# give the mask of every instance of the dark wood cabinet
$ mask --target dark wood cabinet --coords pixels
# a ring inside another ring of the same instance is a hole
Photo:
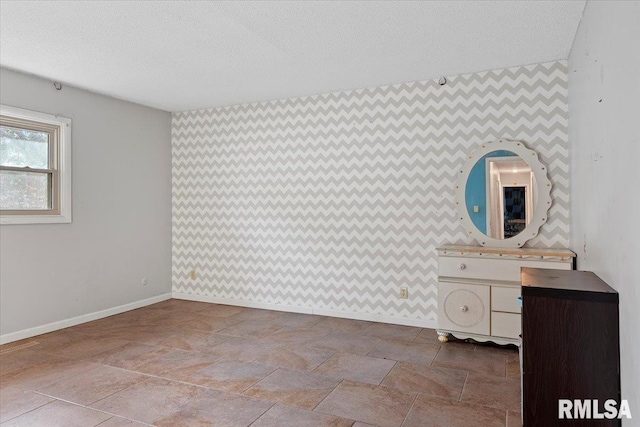
[[[522,268],[522,333],[523,419],[524,427],[545,426],[620,426],[620,419],[580,420],[559,419],[559,399],[598,399],[601,413],[606,399],[614,399],[620,403],[619,336],[618,293],[591,272],[554,270],[533,268]]]

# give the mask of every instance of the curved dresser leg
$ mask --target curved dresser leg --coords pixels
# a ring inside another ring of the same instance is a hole
[[[436,331],[438,335],[438,340],[442,343],[448,342],[450,334],[447,332]]]

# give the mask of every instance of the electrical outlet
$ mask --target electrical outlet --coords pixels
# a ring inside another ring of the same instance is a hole
[[[408,297],[408,288],[406,287],[402,287],[400,288],[399,297],[402,299],[407,299]]]
[[[190,277],[193,281],[194,280],[197,278],[196,270],[194,269],[193,268],[190,272]]]

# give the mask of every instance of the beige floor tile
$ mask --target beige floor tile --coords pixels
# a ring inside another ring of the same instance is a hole
[[[406,341],[383,339],[366,355],[373,357],[424,364],[428,365],[431,364],[441,346],[429,344],[418,343]]]
[[[291,328],[310,328],[327,319],[326,317],[322,316],[308,314],[296,313],[285,313],[270,322],[274,324]]]
[[[375,323],[363,331],[362,334],[375,336],[380,338],[400,340],[412,341],[417,337],[421,330],[421,328],[399,325],[380,323]]]
[[[474,405],[463,403],[445,398],[427,396],[419,395],[407,416],[406,420],[402,427],[468,427],[472,426],[493,427],[505,427],[506,416],[506,412],[501,410]]]
[[[496,376],[505,377],[506,369],[506,357],[483,352],[476,352],[469,348],[448,346],[447,344],[443,345],[432,363],[433,366],[456,369]]]
[[[127,343],[127,341],[117,337],[109,336],[95,336],[88,340],[86,334],[74,333],[66,333],[68,334],[52,337],[47,340],[40,340],[39,351],[47,352],[71,358],[86,358],[123,345]]]
[[[161,306],[157,304],[153,304],[139,309],[137,311],[138,314],[143,314],[146,316],[160,316],[175,315],[177,316],[183,314],[192,314],[197,310],[190,310],[182,304],[175,304],[171,306]]]
[[[223,317],[201,314],[197,320],[189,321],[179,326],[184,329],[191,329],[209,332],[215,332],[229,327],[243,321],[242,319],[234,319],[235,316],[227,317]]]
[[[197,312],[201,315],[204,314],[208,316],[223,317],[228,317],[235,316],[249,309],[243,307],[226,305],[214,304],[210,304],[209,306],[202,309]],[[237,320],[239,321],[246,320],[241,318]]]
[[[241,312],[234,315],[236,319],[240,319],[243,321],[261,321],[265,323],[273,320],[283,315],[284,312],[270,310],[256,309],[250,308],[246,308]]]
[[[408,412],[415,398],[415,394],[405,393],[386,387],[347,381],[343,381],[316,407],[315,411],[384,427],[395,427],[400,426]]]
[[[38,392],[60,399],[83,405],[88,405],[139,382],[149,377],[121,369],[108,366],[98,366],[81,374],[62,379],[45,387],[40,388]]]
[[[205,352],[209,350],[214,346],[229,340],[230,336],[202,331],[187,329],[182,329],[158,341],[156,345],[184,350]]]
[[[514,345],[499,345],[489,342],[485,342],[481,343],[476,343],[475,346],[474,351],[481,353],[488,353],[493,354],[497,356],[511,357],[518,354],[518,348]]]
[[[103,333],[107,336],[132,342],[144,343],[154,345],[171,334],[176,332],[176,329],[170,328],[163,326],[132,323],[133,324],[129,324],[107,329]]]
[[[153,324],[150,319],[154,319],[157,315],[158,312],[142,309],[138,309],[117,315],[74,326],[70,330],[77,333],[79,332],[95,334],[102,331],[102,333],[109,332],[114,329],[120,328],[133,325],[139,325],[152,326]]]
[[[213,354],[221,359],[225,359],[247,361],[251,361],[268,353],[279,346],[280,344],[255,339],[236,337],[234,337],[223,343],[215,346],[208,350],[208,354]]]
[[[43,408],[54,404],[51,419],[66,426],[88,415],[87,425],[93,425],[92,410],[83,411],[68,424],[67,415],[82,406],[59,408],[41,391],[63,399],[112,409],[105,417],[98,415],[103,427],[113,427],[158,421],[164,425],[210,425],[245,425],[260,417],[254,426],[285,425],[351,425],[393,425],[407,415],[407,425],[475,425],[471,413],[487,425],[519,425],[520,396],[518,351],[514,348],[468,343],[453,339],[441,345],[434,330],[353,320],[186,301],[170,300],[161,303],[7,345],[0,346],[0,421],[19,421],[25,425],[41,422]],[[429,415],[434,404],[446,408],[444,419],[437,413]],[[410,413],[408,408],[418,391],[420,396]],[[299,405],[310,409],[319,402],[314,412],[290,405]],[[29,348],[19,347],[33,342],[39,343]],[[430,424],[419,424],[428,418]],[[25,417],[32,412],[36,418]]]
[[[3,376],[20,371],[34,365],[45,362],[63,361],[68,359],[63,357],[44,353],[37,350],[37,346],[12,351],[6,353],[0,354],[0,376]]]
[[[262,400],[230,394],[217,390],[207,389],[198,399],[189,402],[173,413],[155,420],[153,424],[160,427],[191,426],[204,427],[208,426],[215,427],[246,427],[267,411],[274,404]]]
[[[178,310],[182,311],[193,312],[199,312],[206,309],[210,308],[211,305],[215,305],[213,303],[194,301],[182,300],[172,299],[166,301],[178,301],[175,304]]]
[[[243,394],[275,402],[301,407],[307,409],[312,409],[334,389],[338,384],[338,380],[319,375],[308,373],[278,369],[244,392]]]
[[[171,415],[190,402],[198,399],[206,393],[206,389],[194,386],[157,378],[150,378],[92,404],[91,407],[111,413],[125,418],[152,424],[156,420]]]
[[[519,354],[515,352],[515,354],[507,356],[506,369],[506,377],[514,379],[521,379],[520,363]]]
[[[326,319],[320,322],[313,327],[315,328],[328,330],[329,332],[346,333],[352,333],[356,334],[370,327],[374,323],[365,321],[348,319],[342,318],[337,318],[327,317]]]
[[[111,328],[118,326],[123,326],[121,323],[114,320],[114,316],[109,317],[76,325],[67,329],[74,333],[81,333],[87,335],[91,335],[100,332],[100,336],[104,333],[106,329]],[[39,338],[40,336],[36,337]]]
[[[178,299],[173,298],[143,307],[143,309],[149,310],[156,309],[180,309],[186,305],[189,301]]]
[[[278,343],[300,343],[311,342],[327,335],[329,331],[318,329],[294,327],[282,327],[282,328],[263,338],[266,341],[270,341]]]
[[[209,366],[195,373],[182,376],[176,375],[177,379],[186,382],[229,392],[241,393],[277,369],[272,366],[251,362],[222,361]]]
[[[0,423],[2,423],[46,404],[52,401],[54,399],[49,397],[40,395],[30,391],[25,391],[10,387],[3,387],[0,391]]]
[[[41,336],[29,338],[8,343],[0,345],[0,355],[7,354],[14,351],[23,350],[38,344],[38,339],[45,335],[39,335]]]
[[[347,333],[333,332],[325,336],[316,340],[309,341],[308,344],[314,347],[338,352],[365,355],[378,343],[380,342],[380,338],[372,336],[362,335],[354,333]]]
[[[521,385],[519,380],[507,378],[470,373],[468,377],[462,393],[461,401],[504,410],[520,411],[520,403]]]
[[[459,400],[467,376],[467,372],[453,369],[432,367],[420,364],[415,364],[404,362],[398,362],[385,378],[382,383],[382,385],[410,393],[422,393],[426,395],[447,397]]]
[[[522,427],[522,416],[521,412],[517,411],[507,411],[507,427]]]
[[[138,343],[129,343],[104,352],[88,358],[87,360],[97,363],[109,365],[127,369],[131,369],[163,354],[168,353],[171,349],[154,345]]]
[[[198,371],[218,361],[218,357],[214,355],[175,349],[168,352],[134,367],[135,371],[151,375],[167,377],[168,378],[178,378]]]
[[[60,401],[54,401],[29,412],[28,412],[5,423],[3,423],[3,427],[89,427],[95,426],[112,417],[112,415],[64,402]]]
[[[2,385],[13,387],[25,390],[38,390],[62,379],[68,378],[86,371],[98,366],[97,364],[71,359],[60,359],[53,356],[49,361],[45,361],[31,365],[21,370],[12,372],[1,377]]]
[[[183,312],[175,311],[177,312],[159,313],[154,313],[151,315],[146,317],[145,321],[152,325],[168,327],[178,327],[185,323],[199,319],[201,315],[198,313],[187,312]]]
[[[256,338],[263,338],[277,331],[282,328],[280,325],[275,325],[267,321],[261,320],[246,320],[216,332],[220,334],[239,337]]]
[[[323,427],[348,427],[353,425],[353,421],[342,418],[311,411],[286,405],[276,404],[263,415],[255,422],[250,427],[300,427],[304,426]]]
[[[148,425],[116,416],[114,416],[105,421],[97,426],[99,427],[135,427],[146,426]]]
[[[439,345],[438,336],[436,330],[427,328],[423,328],[419,333],[414,339],[413,342],[420,343],[425,343],[430,344]]]
[[[373,384],[379,384],[395,365],[395,361],[376,358],[345,353],[336,353],[312,372],[340,379],[345,379]]]
[[[31,347],[32,350],[47,351],[52,348],[57,347],[61,344],[65,345],[75,341],[78,338],[86,338],[86,335],[75,332],[69,329],[65,329],[61,330],[39,335],[23,342],[34,342],[38,345]]]
[[[256,359],[257,362],[280,367],[291,370],[306,371],[312,371],[335,353],[331,350],[325,350],[312,347],[302,344],[289,344],[274,349],[270,352]]]

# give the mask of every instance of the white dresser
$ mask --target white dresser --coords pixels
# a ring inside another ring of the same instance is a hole
[[[490,341],[500,344],[518,344],[521,327],[520,305],[518,299],[521,293],[520,267],[531,267],[569,270],[573,269],[574,252],[562,249],[526,249],[492,248],[473,246],[444,246],[437,249],[439,258],[438,323],[438,334],[441,342],[446,342],[451,334],[460,339],[472,338],[478,341]]]

